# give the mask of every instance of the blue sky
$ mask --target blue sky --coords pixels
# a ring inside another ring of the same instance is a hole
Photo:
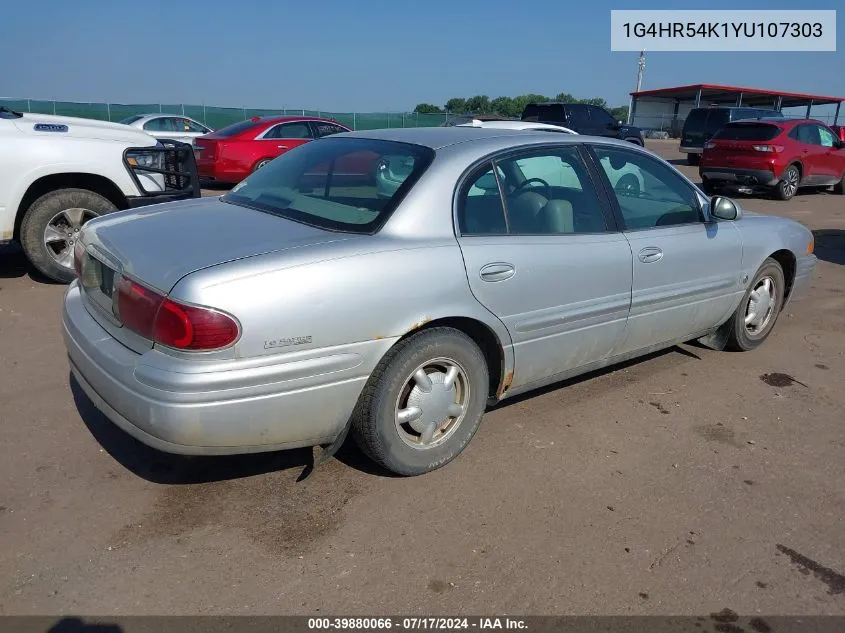
[[[570,93],[580,97],[602,96],[612,105],[624,105],[636,82],[636,53],[610,53],[610,8],[839,9],[838,32],[842,32],[845,6],[836,0],[740,2],[707,1],[696,5],[685,2],[534,0],[519,10],[516,2],[467,0],[293,2],[289,0],[194,1],[32,0],[7,2],[0,21],[0,96],[6,97],[135,103],[205,103],[209,105],[320,109],[330,111],[398,111],[411,109],[420,101],[441,105],[452,96]],[[840,34],[836,53],[648,53],[644,89],[705,82],[845,96],[845,48]]]

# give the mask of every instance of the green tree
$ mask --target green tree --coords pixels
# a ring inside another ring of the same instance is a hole
[[[437,114],[442,112],[441,108],[435,105],[427,103],[421,103],[416,105],[414,112],[422,114]]]
[[[447,101],[445,105],[445,110],[450,113],[457,114],[464,114],[467,110],[467,104],[466,99],[462,98],[452,98]]]
[[[522,112],[516,112],[515,103],[513,97],[501,96],[492,100],[490,104],[492,111],[502,116],[513,117],[518,117]]]
[[[473,113],[488,113],[491,108],[490,98],[486,95],[476,95],[466,100],[466,111]]]
[[[619,107],[613,108],[609,110],[614,119],[624,121],[622,122],[627,122],[629,113],[629,106],[620,106]]]
[[[578,99],[577,99],[570,94],[562,92],[557,95],[554,99],[555,102],[564,103],[578,103]]]

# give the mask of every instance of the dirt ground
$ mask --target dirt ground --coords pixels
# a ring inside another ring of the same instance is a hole
[[[352,448],[301,482],[296,481],[310,457],[310,450],[232,458],[181,458],[153,452],[114,428],[71,388],[60,330],[61,287],[33,277],[20,254],[4,250],[0,260],[0,614],[602,614],[707,614],[727,608],[743,614],[845,614],[845,211],[845,197],[808,192],[787,203],[740,196],[746,208],[794,218],[816,231],[819,263],[808,298],[784,311],[771,338],[755,353],[735,354],[685,346],[521,397],[489,412],[465,454],[445,468],[419,478],[394,478],[374,469]],[[652,142],[651,149],[681,164],[675,142]]]

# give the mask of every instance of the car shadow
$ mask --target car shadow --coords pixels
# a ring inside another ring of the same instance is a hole
[[[153,483],[174,485],[218,482],[297,468],[303,471],[312,464],[312,449],[301,449],[229,456],[188,456],[165,453],[150,447],[135,439],[115,425],[102,414],[84,392],[74,377],[70,373],[70,386],[75,405],[84,423],[94,438],[107,453],[125,468],[137,476]]]
[[[845,230],[839,229],[822,229],[813,231],[815,243],[815,254],[820,260],[841,265],[845,265]]]
[[[679,354],[699,361],[703,359],[695,352],[680,346],[676,346],[631,359],[627,361],[599,369],[534,390],[508,398],[488,408],[488,412],[507,407],[541,395],[562,389],[616,372],[642,363],[673,354]],[[684,344],[688,347],[695,347],[699,349],[709,349],[695,341]]]
[[[0,279],[12,279],[26,277],[28,276],[32,281],[42,284],[49,285],[65,285],[43,275],[32,266],[21,249],[16,245],[11,244],[0,246]]]
[[[45,633],[122,633],[123,629],[119,625],[111,623],[86,623],[81,618],[71,617],[63,617],[55,622]]]

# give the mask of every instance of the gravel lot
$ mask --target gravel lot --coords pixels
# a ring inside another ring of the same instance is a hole
[[[845,197],[811,192],[786,203],[742,196],[746,208],[795,218],[815,230],[820,261],[809,297],[788,307],[765,346],[752,353],[731,355],[688,345],[522,397],[490,412],[464,455],[444,469],[416,479],[393,478],[375,470],[352,448],[302,482],[296,481],[311,454],[307,451],[232,458],[181,458],[153,452],[112,427],[71,387],[58,322],[63,287],[33,278],[19,253],[0,252],[0,482],[0,614],[425,614],[707,614],[727,608],[743,614],[845,614],[845,204]],[[662,156],[680,160],[674,141],[649,143]]]

